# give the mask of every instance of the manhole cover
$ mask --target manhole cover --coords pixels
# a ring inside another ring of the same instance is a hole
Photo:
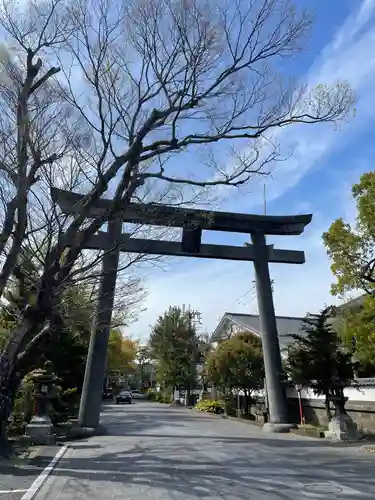
[[[320,483],[316,483],[314,484],[307,485],[303,488],[307,491],[317,493],[322,493],[326,494],[333,493],[338,493],[343,491],[341,487],[336,485]]]

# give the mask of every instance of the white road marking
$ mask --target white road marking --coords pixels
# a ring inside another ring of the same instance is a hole
[[[54,458],[52,459],[50,463],[35,480],[29,488],[24,494],[21,498],[21,500],[33,500],[40,489],[50,474],[54,469],[59,461],[63,456],[68,449],[68,445],[64,445],[58,452]]]
[[[0,494],[4,494],[19,493],[24,493],[28,490],[24,489],[17,489],[13,490],[0,490]]]

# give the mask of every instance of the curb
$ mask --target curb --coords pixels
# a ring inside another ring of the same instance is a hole
[[[61,447],[61,448],[49,464],[35,480],[29,488],[21,498],[21,500],[33,500],[44,484],[47,479],[58,463],[60,459],[64,456],[70,445],[65,445]]]
[[[361,450],[368,453],[375,453],[375,445],[371,446],[372,445],[363,445],[362,447],[361,445]]]
[[[223,414],[216,414],[207,412],[203,412],[199,410],[196,410],[193,406],[192,410],[201,415],[204,415],[208,417],[220,418],[221,419],[228,420],[247,425],[250,425],[259,429],[263,428],[254,421],[249,420],[232,416],[230,416]]]
[[[375,453],[375,442],[372,446],[370,442],[366,445],[359,442],[330,441],[320,437],[312,436],[301,433],[295,432],[292,429],[289,433],[283,434],[286,436],[293,436],[302,438],[308,440],[322,443],[326,446],[339,447],[345,446],[363,451],[369,453]],[[233,421],[247,425],[250,425],[260,430],[263,428],[254,422],[239,418],[226,415],[220,415],[206,412],[202,412],[193,408],[191,409],[193,410],[201,415],[206,415],[204,416],[229,420]]]
[[[324,446],[336,448],[344,447],[353,449],[369,453],[375,453],[375,445],[369,442],[366,444],[360,444],[362,440],[358,441],[340,441],[332,440],[320,437],[306,435],[301,433],[301,434],[291,431],[290,434],[299,437],[312,441],[321,443]]]
[[[79,440],[92,437],[104,435],[108,433],[107,429],[100,423],[97,428],[79,427],[80,426],[70,428],[66,434],[59,435],[56,439],[57,443],[61,443]]]

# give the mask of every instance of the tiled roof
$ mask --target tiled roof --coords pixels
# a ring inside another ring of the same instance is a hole
[[[277,328],[281,347],[288,344],[292,341],[290,334],[301,334],[300,328],[304,318],[283,316],[276,316]],[[223,321],[225,319],[244,328],[245,330],[249,330],[256,334],[261,335],[259,315],[231,313],[227,312],[224,315]],[[218,336],[220,324],[212,336],[214,338]]]

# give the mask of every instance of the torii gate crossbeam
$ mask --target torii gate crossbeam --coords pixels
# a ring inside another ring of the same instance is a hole
[[[85,249],[102,250],[106,252],[103,258],[102,273],[96,316],[91,337],[79,414],[79,422],[84,427],[96,427],[99,421],[103,383],[107,349],[120,252],[155,254],[206,258],[253,261],[254,265],[265,369],[270,421],[266,426],[267,430],[278,432],[289,430],[294,425],[289,423],[287,400],[282,380],[281,358],[269,268],[269,263],[303,264],[305,260],[304,251],[274,249],[272,245],[266,245],[265,235],[300,235],[312,219],[312,214],[292,216],[276,216],[254,215],[181,208],[154,204],[139,204],[131,203],[126,205],[116,220],[109,220],[107,233],[102,231],[88,239]],[[133,238],[128,234],[121,233],[123,222],[142,224],[153,226],[178,227],[183,229],[182,242],[177,242]],[[243,247],[223,245],[201,244],[202,230],[234,232],[251,235],[252,244],[247,244]],[[52,195],[64,214],[73,214],[81,211],[83,195],[53,188]],[[110,212],[112,202],[108,199],[99,199],[90,210],[87,218],[93,218]]]

